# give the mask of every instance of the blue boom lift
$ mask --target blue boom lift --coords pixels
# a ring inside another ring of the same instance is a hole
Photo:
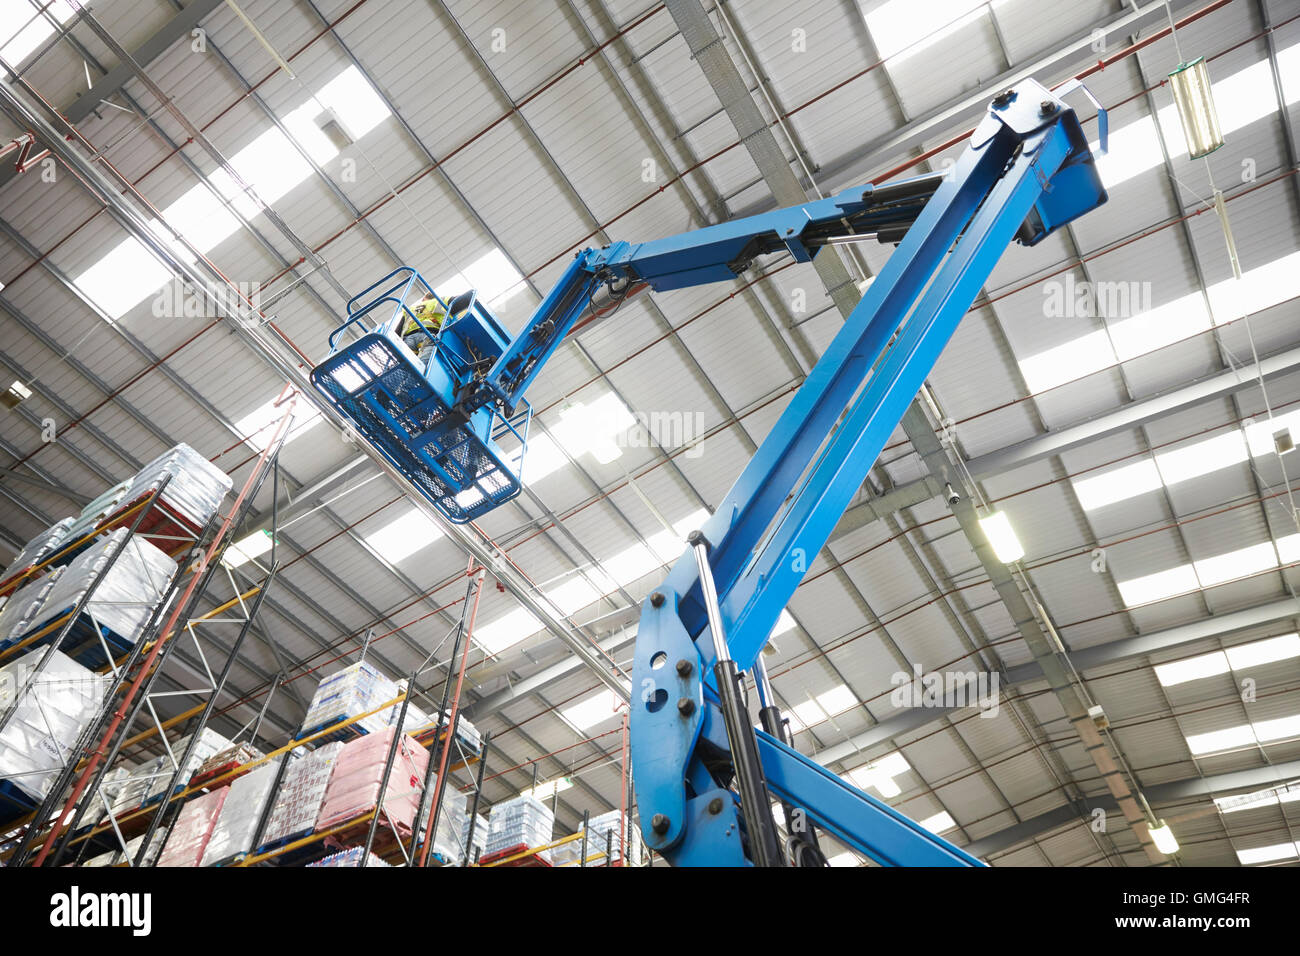
[[[1001,255],[1012,242],[1031,245],[1107,200],[1092,154],[1074,110],[1062,100],[1078,83],[1054,93],[1029,78],[996,97],[955,165],[945,173],[849,189],[835,196],[646,243],[619,242],[579,253],[518,335],[512,337],[474,294],[460,297],[442,328],[419,331],[433,344],[416,354],[403,340],[413,294],[435,294],[416,271],[401,268],[351,301],[347,321],[330,336],[331,355],[311,373],[314,384],[451,522],[467,522],[519,494],[531,411],[522,395],[574,327],[608,315],[645,287],[659,291],[736,278],[759,256],[784,251],[807,263],[826,245],[872,239],[898,246],[713,515],[689,537],[687,551],[643,605],[634,658],[630,736],[640,820],[647,844],[675,865],[821,865],[819,830],[885,865],[981,865],[979,861],[798,753],[768,684],[760,653],[810,563],[793,557],[818,554]],[[745,673],[754,675],[763,730],[755,730],[743,696]],[[771,812],[774,800],[783,806],[790,836],[784,848]],[[1101,152],[1106,150],[1106,114],[1097,107]],[[342,333],[355,325],[360,337],[340,346]]]

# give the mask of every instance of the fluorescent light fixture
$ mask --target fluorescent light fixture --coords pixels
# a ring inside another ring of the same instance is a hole
[[[1225,649],[1226,658],[1233,670],[1242,670],[1300,656],[1300,634],[1292,633],[1236,646]]]
[[[787,610],[783,610],[779,616],[778,620],[771,633],[770,637],[778,636],[791,630],[797,626],[795,621]]]
[[[1205,59],[1201,57],[1189,63],[1180,64],[1169,76],[1170,87],[1180,118],[1190,158],[1197,159],[1209,154],[1224,145],[1224,138],[1220,127]]]
[[[1161,820],[1158,826],[1148,828],[1148,832],[1158,850],[1165,855],[1172,855],[1178,852],[1180,848],[1171,828],[1165,821]]]
[[[996,511],[978,520],[982,529],[999,560],[1007,564],[1013,563],[1024,557],[1025,552],[1015,533],[1005,512]]]
[[[1221,650],[1186,659],[1155,665],[1154,670],[1161,685],[1167,687],[1226,673],[1230,670],[1227,657]]]
[[[1273,862],[1300,856],[1300,841],[1236,851],[1241,865],[1248,865]]]
[[[573,784],[571,777],[559,777],[545,782],[539,783],[534,787],[527,788],[521,791],[521,795],[530,795],[538,799],[546,799],[571,788]]]
[[[418,509],[413,507],[408,509],[399,517],[372,533],[364,534],[363,539],[378,555],[391,564],[395,564],[428,546],[443,537],[443,532],[435,522]]]
[[[13,409],[31,396],[31,390],[20,381],[15,380],[0,396],[0,405],[8,409]]]
[[[622,701],[610,691],[606,690],[583,699],[574,704],[560,710],[560,715],[571,724],[584,731],[617,717],[618,715],[615,709]]]
[[[850,851],[846,851],[828,858],[827,862],[830,867],[856,867],[860,865],[860,861],[858,857]]]
[[[271,549],[272,543],[272,535],[266,529],[260,529],[232,544],[227,548],[222,561],[230,567],[238,567],[253,560]]]
[[[957,824],[947,811],[940,811],[940,812],[918,822],[921,827],[937,835],[952,829],[956,828]]]
[[[1186,742],[1191,753],[1197,756],[1254,745],[1257,741],[1251,726],[1247,724],[1216,731],[1186,736]]]

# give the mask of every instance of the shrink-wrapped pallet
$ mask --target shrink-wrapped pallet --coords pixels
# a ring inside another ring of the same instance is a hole
[[[37,800],[43,799],[74,749],[83,730],[101,710],[111,677],[94,673],[58,651],[54,652],[39,674],[35,671],[46,650],[35,649],[0,668],[0,714],[14,710],[0,736],[0,779],[6,779]]]
[[[181,442],[143,467],[132,480],[123,498],[125,502],[134,502],[148,495],[170,474],[171,478],[162,496],[162,501],[172,510],[185,519],[195,529],[203,527],[216,512],[232,484],[231,478],[189,446]]]
[[[429,757],[428,752],[408,735],[402,733],[382,802],[380,798],[380,786],[385,764],[395,728],[386,729],[355,739],[345,744],[334,766],[316,825],[317,830],[328,829],[358,817],[381,804],[381,821],[403,839],[410,834]]]
[[[0,585],[26,570],[39,564],[57,551],[68,538],[68,532],[76,519],[72,517],[67,517],[57,522],[32,538],[9,564],[0,575]]]
[[[331,742],[294,761],[285,772],[285,776],[275,797],[275,803],[261,842],[263,846],[308,833],[315,829],[316,823],[333,767],[344,746],[342,742]]]
[[[398,686],[367,662],[358,662],[324,677],[317,688],[302,724],[303,735],[329,724],[367,713],[398,696]],[[385,709],[372,714],[352,725],[364,733],[373,733],[387,727],[395,718],[392,709]]]
[[[270,760],[235,780],[228,788],[230,792],[223,805],[202,856],[202,866],[218,865],[253,850],[252,841],[278,770],[279,758]]]
[[[230,787],[222,787],[192,799],[184,804],[171,829],[165,845],[157,861],[158,867],[198,867],[222,807],[229,795]]]

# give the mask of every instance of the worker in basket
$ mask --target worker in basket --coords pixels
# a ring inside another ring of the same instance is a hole
[[[403,325],[401,334],[404,342],[413,350],[418,358],[422,358],[424,352],[432,347],[434,343],[430,336],[437,336],[448,317],[448,310],[453,319],[458,317],[468,307],[472,293],[466,292],[453,299],[445,311],[438,298],[431,294],[427,295],[410,310],[416,318],[408,316]]]

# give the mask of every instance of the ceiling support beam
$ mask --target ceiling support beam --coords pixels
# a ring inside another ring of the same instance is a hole
[[[1246,770],[1206,776],[1198,776],[1148,785],[1142,789],[1154,807],[1237,790],[1248,791],[1265,788],[1300,778],[1300,759]],[[1083,821],[1097,808],[1111,813],[1116,807],[1115,802],[1106,796],[1066,804],[1012,826],[980,838],[965,846],[965,851],[982,858],[1008,850],[1069,824],[1085,825]]]
[[[1078,670],[1082,671],[1141,658],[1156,652],[1172,650],[1205,639],[1224,636],[1241,630],[1296,618],[1300,613],[1300,600],[1288,598],[1203,619],[1150,633],[1130,636],[1070,652],[1070,659]],[[946,715],[953,715],[973,708],[921,708],[903,710],[845,742],[820,751],[812,758],[825,765],[834,763],[898,736],[918,729]],[[1043,669],[1036,661],[1007,669],[1003,676],[1002,685],[1008,691],[1045,680]]]

